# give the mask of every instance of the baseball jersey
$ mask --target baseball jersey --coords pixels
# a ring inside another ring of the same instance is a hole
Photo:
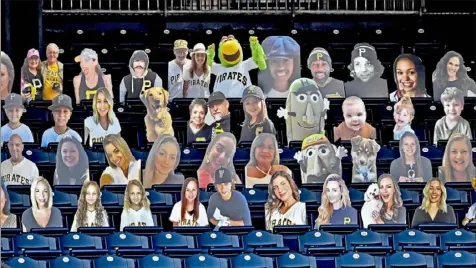
[[[211,68],[211,72],[216,75],[214,87],[214,91],[220,91],[224,94],[226,98],[242,98],[243,92],[245,88],[251,84],[250,76],[249,75],[249,71],[258,68],[257,64],[252,60],[254,59],[250,58],[234,66],[229,68],[225,67],[220,64],[214,63]]]
[[[109,227],[108,219],[108,215],[106,211],[104,209],[103,212],[103,222],[99,225],[96,224],[96,216],[97,212],[98,211],[95,210],[91,211],[86,211],[86,225],[84,226],[78,226],[77,221],[77,213],[75,214],[73,222],[71,229],[71,232],[77,232],[78,227]]]
[[[82,139],[81,137],[75,130],[68,128],[66,132],[62,134],[59,134],[55,132],[54,127],[52,127],[44,131],[42,138],[41,147],[47,147],[50,142],[59,142],[63,136],[69,135],[75,138],[80,142],[82,143]]]
[[[124,227],[131,226],[139,227],[142,226],[155,226],[150,208],[142,207],[141,209],[137,211],[131,208],[127,210],[123,210],[121,217],[120,231],[123,231]]]
[[[84,121],[84,128],[90,129],[89,130],[89,143],[91,147],[94,143],[102,143],[105,136],[109,134],[117,134],[121,132],[121,127],[117,117],[113,117],[113,124],[109,124],[107,129],[106,130],[98,123],[97,125],[94,121],[94,116],[89,116],[91,117],[87,117]]]
[[[289,225],[306,225],[306,207],[305,203],[301,202],[297,202],[285,213],[283,214],[277,209],[271,212],[271,218],[269,218],[269,211],[265,212],[267,224],[266,225],[267,230],[272,230],[274,226]]]
[[[185,81],[189,81],[189,84],[187,92],[187,98],[208,98],[210,94],[209,88],[210,80],[210,72],[208,72],[206,76],[204,72],[203,74],[199,76],[195,73],[194,72],[192,77],[190,73],[191,65],[188,65],[184,67],[183,76],[183,80]]]
[[[198,221],[194,221],[194,214],[190,214],[189,212],[185,212],[184,219],[181,219],[181,211],[182,201],[179,201],[179,202],[175,204],[173,208],[170,216],[169,219],[171,222],[178,222],[180,227],[181,226],[208,226],[208,223],[207,212],[204,207],[200,202],[199,207],[199,216],[197,220]]]
[[[141,178],[140,174],[141,170],[141,160],[138,160],[134,162],[131,161],[129,164],[128,174],[127,177],[125,175],[122,170],[118,167],[115,168],[108,166],[101,175],[110,175],[112,178],[112,184],[118,184],[127,185],[130,179],[131,180],[139,180],[139,182]]]
[[[13,165],[9,158],[1,163],[1,179],[5,181],[6,185],[31,185],[32,181],[39,176],[39,171],[35,163],[26,158],[22,158],[24,159],[15,165]]]
[[[168,63],[168,82],[169,102],[170,102],[175,98],[183,98],[183,73],[182,68],[178,67],[180,66],[173,60]],[[190,64],[190,60],[186,58],[184,66],[184,69],[186,65]]]

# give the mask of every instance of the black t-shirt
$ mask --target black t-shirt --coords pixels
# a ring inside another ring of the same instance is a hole
[[[212,131],[212,127],[205,125],[196,133],[195,134],[193,133],[189,122],[187,122],[187,144],[189,145],[195,142],[210,142],[211,138]]]
[[[218,134],[224,132],[230,132],[231,124],[231,117],[232,116],[228,115],[226,116],[225,116],[219,121],[214,122],[211,126],[212,130],[211,131],[211,139],[212,139]]]
[[[367,82],[363,82],[357,78],[355,80],[345,83],[345,93],[346,97],[353,96],[357,96],[361,98],[388,98],[389,96],[387,81],[379,77],[377,77]]]
[[[273,122],[267,118],[260,124],[255,124],[251,126],[248,124],[243,125],[240,138],[240,142],[245,141],[253,141],[255,137],[261,133],[265,133],[276,134],[276,131]]]

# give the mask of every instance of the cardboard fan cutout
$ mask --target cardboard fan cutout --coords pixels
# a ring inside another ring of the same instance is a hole
[[[227,98],[241,98],[245,87],[251,85],[249,71],[258,68],[262,70],[266,69],[266,57],[262,47],[259,43],[257,37],[253,36],[249,39],[252,57],[244,61],[243,60],[243,50],[238,40],[232,35],[227,36],[223,36],[219,45],[218,52],[218,56],[220,60],[220,64],[214,63],[215,51],[215,44],[208,46],[208,57],[207,61],[209,66],[211,66],[211,73],[216,75],[216,77],[213,92],[220,91],[224,93]]]
[[[435,70],[432,75],[433,89],[433,95],[435,101],[440,101],[441,95],[447,87],[455,87],[463,91],[464,95],[468,97],[476,97],[476,84],[474,80],[469,77],[462,55],[457,52],[453,51],[449,51],[443,56],[437,64]]]
[[[180,147],[175,137],[167,134],[161,134],[155,141],[151,149],[147,159],[145,171],[143,178],[143,183],[145,188],[150,188],[156,184],[183,184],[184,180],[184,175],[176,175],[174,172],[180,162],[180,158],[181,154]]]
[[[384,98],[388,97],[388,90],[387,81],[381,78],[384,68],[377,56],[376,48],[367,43],[360,43],[355,45],[351,55],[351,62],[348,68],[351,72],[349,73],[354,80],[344,84],[345,88],[346,96],[357,96],[363,98]]]
[[[80,141],[73,137],[69,136],[63,136],[59,142],[56,155],[56,167],[54,177],[54,185],[83,185],[85,181],[89,181],[89,159]]]
[[[342,175],[342,166],[341,162],[342,158],[347,156],[347,150],[343,147],[337,147],[329,142],[325,135],[319,134],[313,134],[303,140],[302,146],[302,150],[296,153],[294,157],[300,165],[302,183],[323,183],[330,174],[335,174]]]
[[[427,92],[425,84],[425,67],[422,62],[420,58],[412,54],[402,54],[396,58],[393,66],[393,70],[394,80],[396,84],[397,90],[391,93],[390,94],[390,101],[396,102],[404,96],[411,97],[431,97],[425,92]]]
[[[218,134],[213,138],[208,146],[205,156],[201,165],[197,172],[198,179],[200,188],[206,188],[209,183],[215,183],[215,171],[219,168],[227,168],[232,173],[233,181],[241,184],[240,180],[236,173],[233,163],[233,158],[236,151],[236,140],[233,134],[225,132]]]
[[[306,78],[301,78],[296,80],[291,84],[290,89],[286,103],[286,109],[280,108],[278,111],[278,117],[285,117],[286,123],[287,141],[301,141],[305,138],[313,134],[319,133],[324,134],[326,113],[329,108],[329,101],[323,97],[316,84],[313,80]]]
[[[358,136],[351,139],[351,143],[352,147],[351,152],[353,166],[352,171],[352,183],[375,182],[377,181],[377,172],[376,163],[377,155],[381,147],[375,140],[371,139],[363,138]]]
[[[38,49],[31,48],[28,52],[23,65],[21,68],[21,75],[20,84],[23,97],[28,104],[32,100],[42,100],[43,96],[43,78],[42,74],[38,70],[41,64],[41,60]]]
[[[1,71],[2,77],[1,75],[0,92],[0,99],[3,100],[10,94],[12,90],[15,73],[13,64],[10,58],[7,54],[2,51],[1,52]]]
[[[172,125],[172,119],[167,106],[169,93],[165,89],[156,87],[141,91],[140,100],[143,102],[147,109],[147,113],[144,119],[146,127],[146,134],[148,142],[154,142],[160,135],[165,134],[174,135],[174,131]]]
[[[290,84],[301,76],[300,67],[300,46],[294,39],[288,36],[269,36],[262,42],[262,46],[267,58],[266,63],[267,67],[265,70],[259,71],[258,78],[258,84],[263,89],[264,95],[268,98],[287,98]]]
[[[330,73],[334,71],[332,67],[332,60],[327,50],[320,47],[315,47],[308,56],[307,65],[308,68],[311,72],[314,80],[318,86],[320,91],[323,96],[327,98],[345,98],[344,82],[340,80],[334,78],[330,76]]]

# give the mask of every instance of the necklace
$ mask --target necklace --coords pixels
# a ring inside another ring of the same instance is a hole
[[[265,175],[268,175],[271,170],[271,165],[270,168],[269,167],[268,172],[266,172],[261,169],[257,166],[256,165],[256,169],[258,169],[258,171],[259,171]]]

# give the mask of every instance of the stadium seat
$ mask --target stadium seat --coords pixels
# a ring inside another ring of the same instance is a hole
[[[382,257],[375,257],[365,253],[349,252],[335,259],[335,268],[382,268]]]
[[[22,207],[26,208],[31,207],[30,199],[30,195],[24,194],[19,194],[13,191],[9,190],[8,191],[9,198],[10,200],[10,204],[12,209],[16,207]]]
[[[70,267],[79,268],[89,268],[91,267],[91,263],[89,260],[81,259],[71,256],[60,256],[55,259],[49,262],[49,267],[52,268],[72,268]]]
[[[135,235],[131,233],[125,232],[117,232],[106,237],[106,245],[108,249],[110,254],[116,254],[123,256],[145,256],[154,253],[154,250],[149,247],[149,241],[148,237]]]
[[[152,237],[152,246],[156,249],[156,253],[161,253],[173,257],[181,258],[185,258],[201,252],[201,249],[195,248],[194,238],[190,236],[184,236],[180,234],[173,232],[162,232]]]
[[[23,151],[23,153],[24,157],[30,160],[36,164],[37,165],[46,165],[51,164],[51,158],[48,152],[43,149],[39,148],[28,148]]]
[[[436,223],[424,223],[418,225],[418,230],[422,231],[426,233],[445,233],[451,230],[453,230],[458,228],[458,225],[456,224]]]
[[[116,194],[108,191],[102,190],[101,193],[101,201],[103,205],[103,206],[107,207],[108,206],[116,206],[123,207],[124,203],[124,194]]]
[[[168,257],[161,254],[150,254],[138,260],[138,267],[141,268],[147,268],[151,267],[160,268],[182,268],[182,264],[180,259],[177,259]]]
[[[9,267],[16,268],[16,267],[23,268],[47,268],[47,262],[45,261],[34,260],[34,259],[27,257],[15,257],[5,262]]]
[[[77,209],[78,203],[78,196],[73,194],[70,194],[58,191],[53,191],[53,206],[58,207],[71,207],[75,209]]]
[[[173,206],[174,202],[173,204],[172,196],[171,194],[167,194],[158,192],[152,189],[147,189],[146,192],[152,208],[152,206]]]
[[[451,230],[444,234],[440,235],[441,250],[446,251],[461,251],[459,250],[467,251],[472,253],[476,253],[476,233],[462,229],[458,229],[456,230]]]
[[[316,261],[314,257],[310,256],[305,256],[298,253],[289,252],[280,256],[276,259],[277,268],[296,268],[303,267],[301,268],[307,267],[311,268],[316,267]]]
[[[368,224],[368,229],[375,232],[379,233],[394,234],[401,232],[407,229],[409,225],[405,224],[370,224],[369,226]]]
[[[33,233],[41,235],[47,237],[53,237],[55,238],[60,237],[69,232],[69,229],[65,227],[51,227],[43,228],[39,227],[41,228],[31,228],[30,232]]]
[[[244,253],[230,259],[231,264],[231,268],[272,268],[274,267],[273,260],[272,258],[266,257],[261,257],[255,254],[251,253]]]
[[[225,234],[230,235],[236,235],[240,237],[246,235],[252,231],[256,229],[255,228],[254,226],[223,226],[219,228],[219,231]]]
[[[388,242],[389,238],[387,234],[382,234],[374,232],[370,230],[358,230],[351,234],[346,235],[345,240],[346,250],[348,251],[365,252],[371,254],[384,254],[389,253],[392,249]]]
[[[114,255],[105,255],[103,256],[98,258],[93,261],[94,265],[94,267],[99,267],[104,268],[102,267],[111,268],[115,268],[119,267],[124,268],[135,268],[135,264],[134,259],[129,259]]]
[[[274,234],[264,231],[259,231],[253,230],[248,234],[243,237],[243,245],[246,252],[251,253],[255,253],[262,256],[276,257],[285,253],[289,252],[289,248],[283,246],[283,239],[282,235]]]
[[[325,225],[321,225],[319,228],[319,230],[327,232],[333,234],[342,234],[340,235],[350,234],[358,230],[359,229],[359,225],[357,224],[327,224]]]
[[[126,226],[128,227],[124,227],[123,231],[126,232],[132,233],[132,234],[140,236],[152,236],[163,231],[164,228],[163,227],[155,226]]]
[[[438,268],[454,268],[452,267],[464,268],[475,267],[476,265],[476,254],[473,254],[466,251],[449,251],[437,257],[437,262]]]
[[[92,236],[82,233],[70,233],[63,236],[59,238],[59,242],[61,250],[63,254],[87,258],[96,258],[107,254],[108,250],[104,248],[104,243],[101,237]]]
[[[50,237],[46,237],[38,234],[32,233],[24,233],[13,238],[14,251],[16,255],[21,255],[34,257],[36,259],[51,259],[59,256],[62,252],[59,250],[57,248],[56,238]]]
[[[242,193],[248,202],[249,205],[260,206],[264,206],[268,199],[268,192],[266,191],[251,188],[247,188],[242,191]]]
[[[434,259],[432,255],[424,255],[410,251],[406,251],[404,252],[399,252],[395,253],[390,256],[386,257],[385,263],[387,268],[434,268],[435,266]]]
[[[185,236],[197,236],[202,234],[206,232],[212,231],[213,228],[209,226],[173,226],[172,230],[178,234]]]
[[[79,233],[88,234],[86,235],[95,236],[104,237],[114,233],[115,232],[115,228],[113,227],[79,227],[78,230]]]
[[[433,234],[427,234],[418,230],[414,229],[408,229],[393,235],[393,247],[394,251],[412,251],[426,254],[430,254],[439,252],[440,248],[437,244],[437,235]]]
[[[13,248],[11,244],[11,240],[10,239],[5,237],[1,237],[1,256],[2,260],[7,259],[14,256],[14,253]]]
[[[343,245],[343,236],[339,235],[331,234],[326,232],[320,231],[311,231],[298,237],[299,249],[299,253],[306,255],[321,256],[326,255],[337,256],[346,251]]]
[[[238,236],[232,235],[227,235],[223,233],[219,232],[207,232],[197,237],[197,246],[202,249],[202,253],[208,253],[215,256],[220,257],[230,257],[235,256],[243,252],[243,248],[240,245]]]
[[[196,254],[194,255],[189,257],[185,259],[185,268],[202,268],[206,267],[223,268],[228,268],[228,264],[227,259],[217,258],[207,254]]]

